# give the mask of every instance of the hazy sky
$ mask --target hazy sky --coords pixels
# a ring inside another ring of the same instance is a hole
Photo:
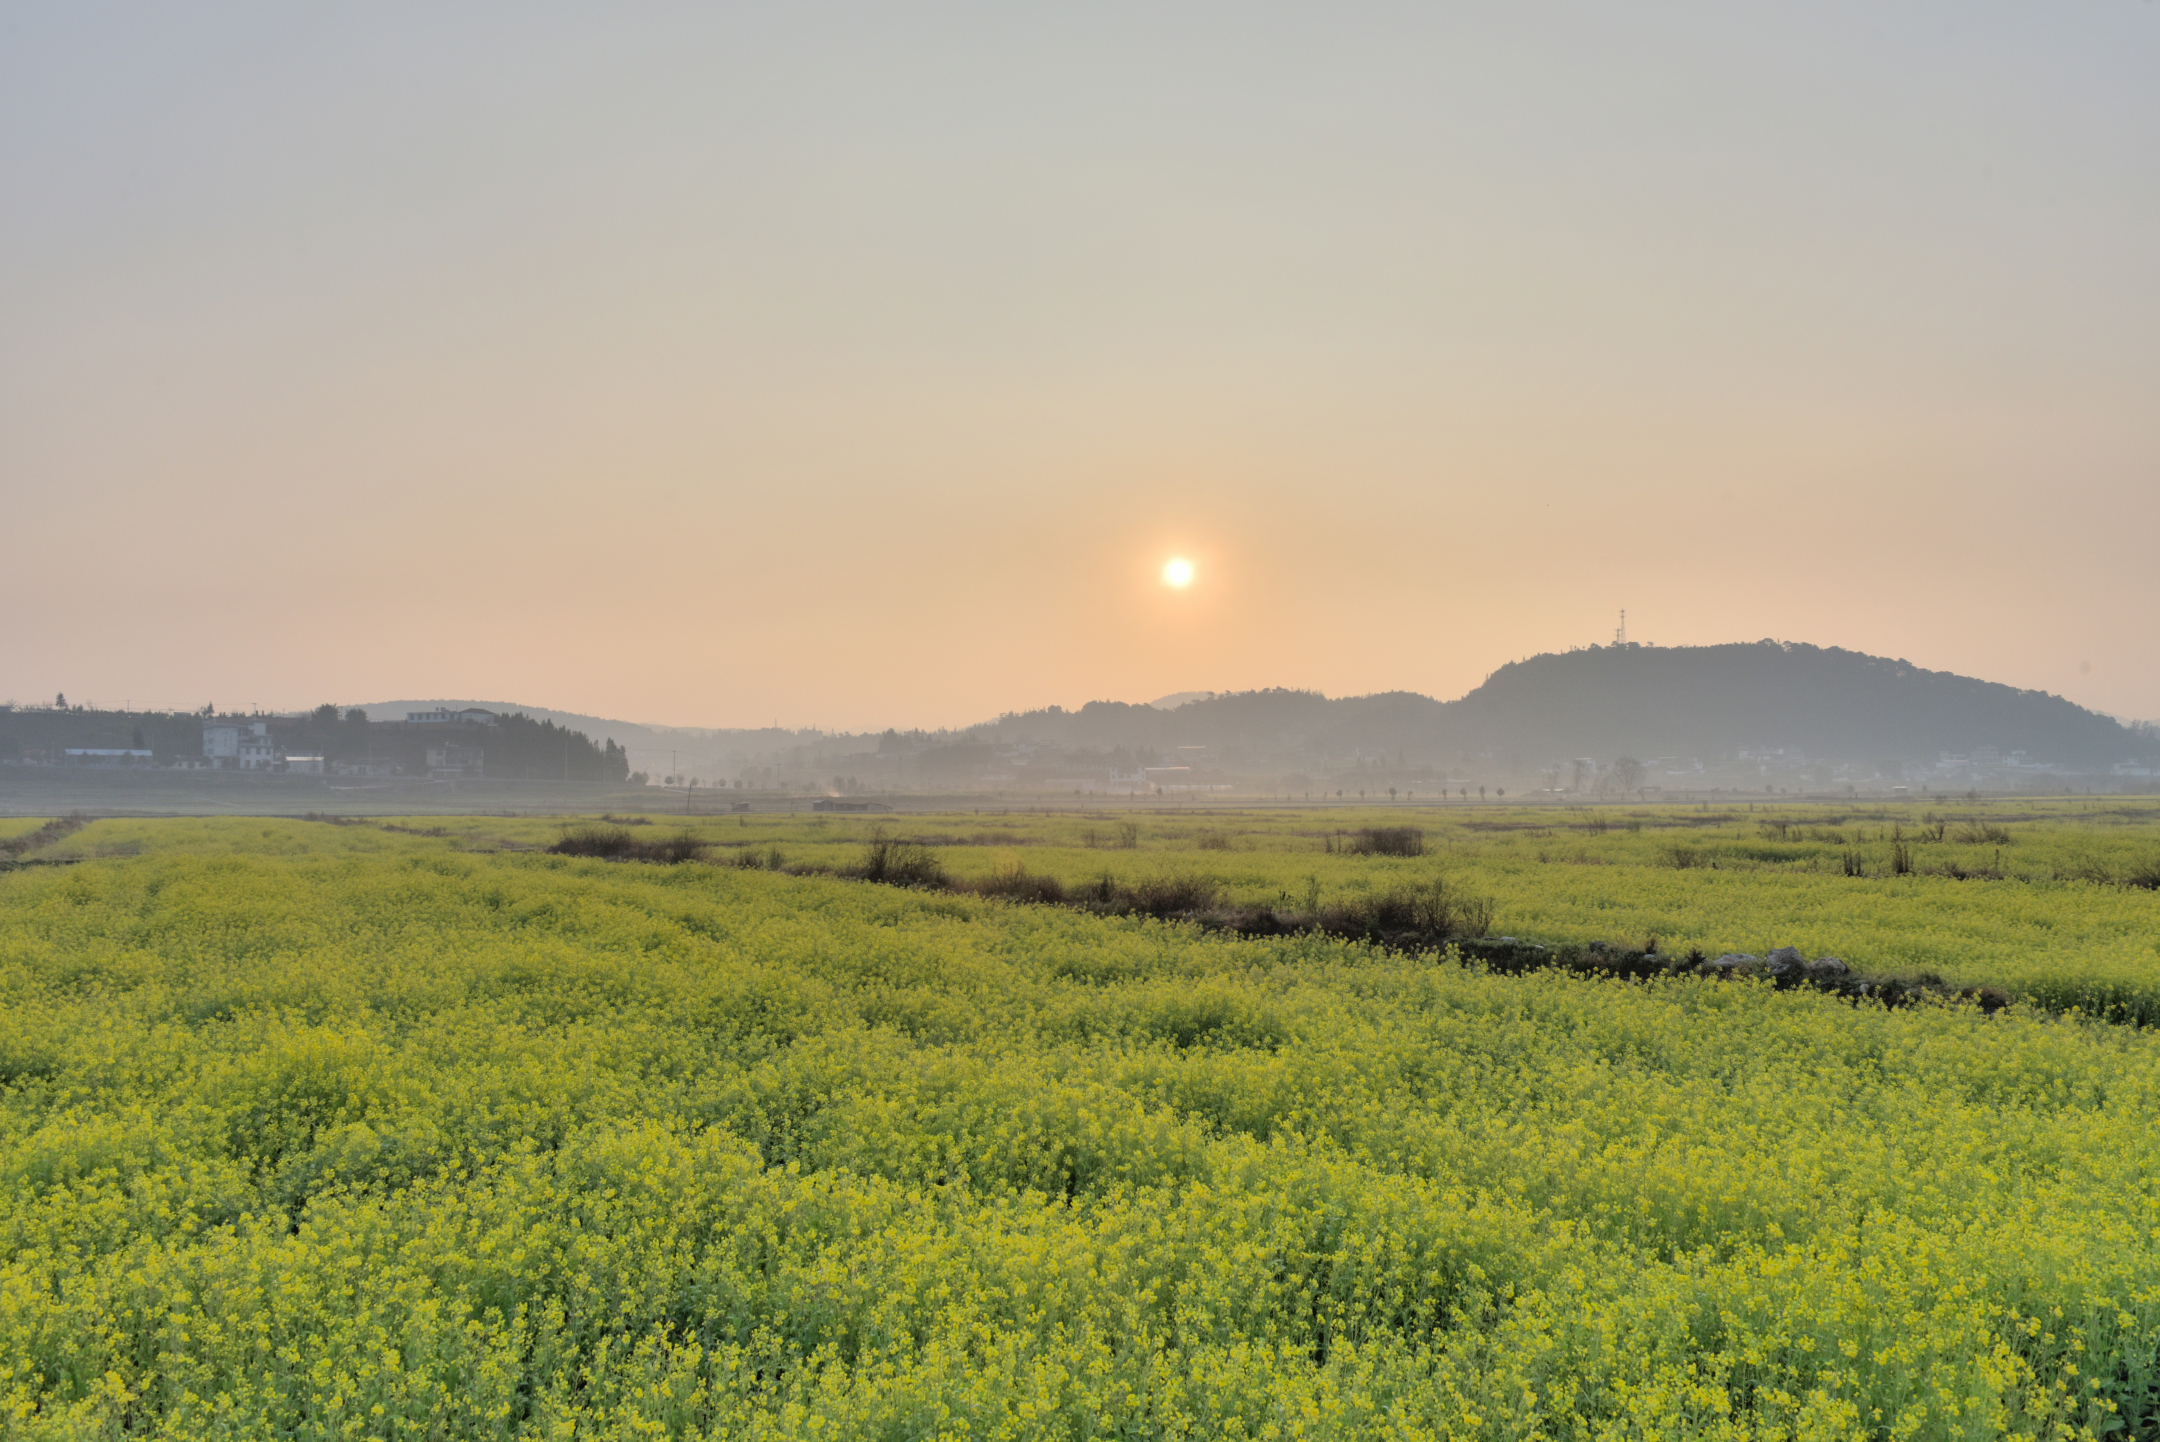
[[[1025,6],[98,5],[0,3],[0,697],[284,707],[392,695],[486,696],[674,724],[942,725],[1032,705],[1274,685],[1459,694],[1508,659],[1608,638],[1623,606],[1634,638],[1670,644],[1780,637],[1868,650],[2061,694],[2120,715],[2160,717],[2160,4]],[[1157,579],[1173,554],[1197,565],[1185,592]]]

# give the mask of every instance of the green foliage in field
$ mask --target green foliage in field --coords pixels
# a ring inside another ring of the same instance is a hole
[[[1235,943],[1174,927],[764,871],[632,865],[466,849],[520,838],[237,821],[97,823],[69,843],[138,852],[0,876],[0,1414],[19,1435],[617,1436],[1946,1437],[2144,1435],[2160,1416],[2160,1041],[2143,1032],[2005,1011],[1867,1009],[1747,984],[1500,978],[1312,939]]]
[[[0,817],[0,842],[27,835],[38,830],[46,824],[47,818]]]
[[[1231,905],[1304,910],[1420,885],[1438,876],[1496,902],[1495,931],[1546,941],[1638,946],[1653,936],[1667,953],[1765,952],[1781,944],[1840,957],[1870,975],[1936,976],[1958,985],[1994,985],[2052,1008],[2160,1025],[2160,842],[2160,803],[2115,798],[1837,810],[1820,806],[1589,808],[1440,807],[1151,814],[907,815],[875,818],[769,815],[732,818],[655,818],[648,834],[695,833],[719,860],[778,846],[788,866],[854,866],[872,829],[932,841],[944,870],[962,882],[978,882],[1016,864],[1077,890],[1107,874],[1123,884],[1204,875]],[[463,846],[545,845],[563,832],[559,820],[444,817],[408,825],[442,827]],[[1423,857],[1360,856],[1326,848],[1362,828],[1411,823],[1425,828]],[[92,848],[103,829],[129,823],[100,823],[73,843]],[[1902,846],[1913,871],[1895,875],[1892,853]],[[1134,826],[1133,846],[1119,846],[1118,828]],[[1863,874],[1845,875],[1848,855]]]

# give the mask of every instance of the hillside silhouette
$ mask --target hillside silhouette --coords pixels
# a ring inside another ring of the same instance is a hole
[[[1838,648],[1767,641],[1702,647],[1600,646],[1509,663],[1459,700],[1445,702],[1407,691],[1332,700],[1312,691],[1271,690],[1229,694],[1168,709],[1112,702],[1011,714],[973,730],[979,738],[1097,748],[1207,748],[1222,765],[1303,756],[1318,760],[1362,754],[1434,763],[1479,756],[1531,767],[1561,757],[1718,758],[1780,750],[1822,760],[1911,763],[1991,752],[2069,769],[2098,769],[2153,753],[2152,735],[2054,696]]]

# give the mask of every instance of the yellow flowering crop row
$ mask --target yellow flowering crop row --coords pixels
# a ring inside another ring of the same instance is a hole
[[[334,1436],[1921,1438],[2148,1436],[2160,1418],[2160,1037],[2030,1010],[1878,1009],[1745,984],[1506,978],[1313,938],[1236,942],[1178,927],[757,870],[619,865],[498,849],[521,822],[437,836],[271,821],[97,823],[71,839],[97,860],[0,875],[0,1423],[11,1435]]]

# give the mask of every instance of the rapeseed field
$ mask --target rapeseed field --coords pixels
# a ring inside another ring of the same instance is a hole
[[[0,844],[28,836],[37,831],[46,824],[45,818],[0,817]]]
[[[2050,1009],[2160,1025],[2160,803],[2145,797],[1966,803],[1597,807],[1414,806],[1093,813],[1016,811],[867,817],[773,814],[637,818],[640,837],[693,836],[713,859],[836,871],[853,865],[872,831],[928,841],[953,879],[972,883],[1017,868],[1080,890],[1108,877],[1120,886],[1202,876],[1227,905],[1312,910],[1442,878],[1493,903],[1492,931],[1546,942],[1658,947],[1671,954],[1765,953],[1781,945],[1839,957],[1867,975],[1939,978],[1954,986],[1992,986]],[[283,823],[130,822],[101,820],[41,855],[123,855],[153,835],[188,835],[196,849],[268,844],[245,828]],[[390,823],[464,849],[545,848],[573,824],[554,817],[430,817]],[[1365,828],[1408,825],[1422,832],[1423,856],[1357,855],[1338,845]]]
[[[2160,1420],[2160,1041],[2150,1032],[2021,1007],[1883,1009],[1749,983],[1508,977],[1309,936],[1237,941],[1173,925],[732,866],[611,864],[516,849],[560,827],[511,819],[383,827],[243,820],[96,822],[61,843],[85,860],[0,874],[1,1416],[11,1436],[333,1436],[1923,1438],[2143,1436]],[[819,846],[803,819],[771,845]]]

